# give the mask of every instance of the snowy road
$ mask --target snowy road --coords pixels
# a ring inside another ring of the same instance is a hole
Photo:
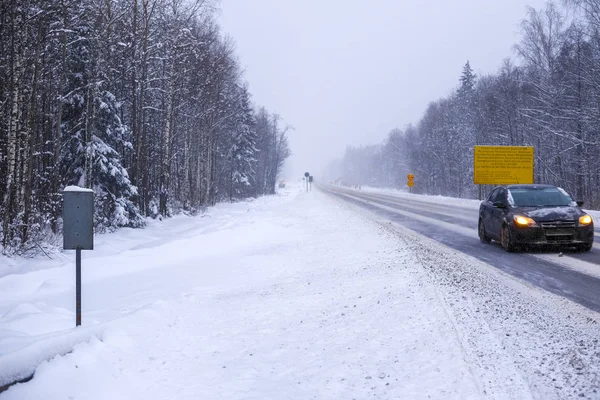
[[[53,259],[11,260],[0,257],[0,386],[36,372],[32,380],[0,392],[0,400],[203,399],[543,399],[600,398],[600,318],[596,312],[516,278],[473,257],[384,219],[361,208],[314,190],[307,194],[297,188],[246,203],[218,205],[199,218],[181,216],[160,222],[152,221],[147,229],[122,231],[96,237],[96,251],[83,253],[83,327],[73,328],[73,253],[61,253]]]
[[[372,211],[395,223],[400,224],[448,246],[478,259],[503,271],[551,292],[573,300],[595,311],[600,311],[600,248],[597,241],[592,250],[586,253],[572,252],[564,252],[560,258],[557,251],[544,252],[540,250],[523,253],[506,253],[496,241],[489,245],[480,244],[477,235],[478,203],[468,201],[461,204],[444,205],[444,199],[424,199],[419,196],[412,196],[400,193],[397,195],[355,190],[334,186],[327,186],[322,189],[337,197]]]

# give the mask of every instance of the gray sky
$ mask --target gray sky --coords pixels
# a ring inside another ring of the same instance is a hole
[[[235,40],[238,55],[255,102],[281,115],[284,121],[296,129],[289,134],[292,154],[286,169],[288,179],[309,171],[317,177],[329,161],[342,155],[346,145],[380,144],[391,129],[418,122],[429,102],[447,95],[457,86],[462,67],[468,59],[479,76],[495,72],[505,57],[514,57],[513,45],[519,41],[520,21],[526,16],[526,4],[541,9],[545,0],[221,0],[220,21],[224,31]]]

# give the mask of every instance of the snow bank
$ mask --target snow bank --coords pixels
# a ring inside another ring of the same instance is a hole
[[[62,191],[67,192],[89,192],[93,193],[93,190],[88,188],[84,188],[77,186],[68,186]]]
[[[239,204],[221,204],[211,209],[204,215],[193,217],[180,216],[164,221],[151,221],[148,229],[123,229],[114,234],[97,235],[97,251],[82,252],[83,288],[83,326],[74,330],[74,252],[61,252],[52,259],[42,257],[27,259],[0,257],[0,386],[28,377],[42,361],[70,352],[77,343],[90,341],[93,337],[102,338],[105,323],[116,320],[124,314],[131,316],[160,299],[161,295],[140,296],[140,292],[135,289],[136,275],[148,274],[142,284],[151,284],[168,294],[177,293],[178,288],[187,288],[190,282],[170,275],[169,268],[179,263],[185,263],[199,252],[206,256],[218,257],[229,250],[236,238],[231,232],[232,227],[238,227],[239,243],[259,241],[260,237],[236,221],[236,214],[246,217],[256,209],[264,208],[291,195],[289,191],[277,196]],[[200,246],[190,242],[190,238],[200,237]]]
[[[28,345],[15,352],[5,354],[0,357],[0,387],[25,379],[32,375],[41,363],[52,359],[56,356],[60,356],[68,353],[72,351],[77,343],[88,341],[92,337],[101,335],[102,331],[102,326],[91,326],[91,327],[58,332],[39,336]],[[1,329],[0,335],[4,337],[2,341],[7,341],[6,337],[11,333]]]

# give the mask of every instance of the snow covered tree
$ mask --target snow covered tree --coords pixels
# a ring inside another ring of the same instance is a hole
[[[459,97],[468,99],[473,94],[475,87],[477,75],[473,71],[468,60],[463,67],[462,73],[460,79],[460,85],[458,91]]]
[[[452,108],[455,116],[456,124],[457,139],[455,151],[457,168],[455,172],[457,179],[456,185],[458,197],[469,196],[473,195],[475,187],[472,183],[473,169],[473,147],[480,142],[479,134],[475,126],[476,106],[475,86],[477,77],[470,65],[468,60],[463,68],[460,80],[460,85],[457,92],[456,100],[457,106]]]
[[[88,175],[88,186],[94,188],[95,210],[95,223],[97,227],[110,228],[125,226],[130,227],[137,227],[145,225],[142,218],[133,200],[137,193],[137,188],[131,184],[128,173],[122,164],[122,158],[114,148],[106,142],[120,143],[123,147],[130,148],[131,144],[123,139],[127,131],[126,127],[122,124],[118,114],[118,105],[115,98],[110,92],[103,91],[96,100],[97,115],[95,131],[99,134],[92,134],[91,139],[85,150],[91,165],[87,166],[88,170],[81,176]]]
[[[140,214],[132,199],[137,193],[137,188],[132,185],[127,172],[122,164],[122,158],[114,148],[119,148],[123,151],[131,151],[131,145],[128,139],[128,131],[120,119],[120,104],[108,88],[111,79],[106,73],[110,59],[102,50],[110,47],[100,47],[101,42],[93,26],[91,4],[80,3],[80,12],[78,22],[74,29],[80,39],[70,50],[71,67],[68,82],[68,93],[65,97],[66,104],[63,122],[64,130],[63,134],[69,145],[63,148],[63,170],[66,184],[73,184],[94,189],[95,195],[95,226],[100,229],[124,226],[142,226],[143,222]]]
[[[370,179],[380,176],[382,168],[393,176],[399,165],[405,164],[419,179],[415,190],[427,193],[466,197],[476,197],[476,192],[472,180],[472,145],[492,145],[535,146],[535,181],[559,185],[594,207],[600,206],[600,157],[600,81],[600,2],[596,0],[566,0],[561,3],[574,6],[568,13],[554,2],[549,2],[542,9],[527,8],[527,14],[522,23],[522,36],[516,48],[520,61],[519,65],[507,59],[502,64],[496,74],[477,77],[468,62],[463,66],[457,89],[451,96],[431,102],[419,122],[409,129],[389,137],[384,143],[379,168],[370,168]],[[355,161],[367,157],[369,149],[350,149],[341,161],[348,160],[349,169]],[[342,162],[332,164],[337,174]],[[397,149],[403,141],[403,153]]]
[[[292,128],[288,126],[282,129],[279,126],[279,116],[275,114],[271,115],[262,107],[258,112],[256,118],[257,146],[258,151],[257,174],[257,195],[267,194],[271,194],[275,193],[275,186],[283,167],[285,161],[291,154],[286,133]]]
[[[179,210],[194,213],[216,202],[273,192],[267,189],[279,172],[288,152],[285,131],[274,128],[274,120],[268,112],[268,136],[260,138],[247,87],[242,86],[242,76],[231,40],[223,36],[215,19],[215,2],[211,0],[50,0],[0,1],[0,236],[3,249],[28,249],[48,235],[60,233],[62,190],[66,185],[76,184],[94,189],[96,205],[95,222],[98,229],[143,225],[143,216],[166,216]],[[259,166],[259,148],[265,156],[263,167]],[[258,179],[258,170],[269,172]]]
[[[249,94],[246,87],[242,87],[240,95],[239,106],[240,114],[235,133],[235,137],[231,151],[232,168],[231,169],[231,182],[230,199],[247,197],[253,194],[251,190],[254,187],[256,179],[257,150],[256,145],[257,138],[256,125],[254,114],[254,110],[251,108]]]

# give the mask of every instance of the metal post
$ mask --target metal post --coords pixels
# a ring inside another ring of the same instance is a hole
[[[76,252],[76,326],[81,326],[81,249],[77,247]]]
[[[482,186],[481,184],[477,185],[479,186],[479,199],[481,202],[482,198]]]

